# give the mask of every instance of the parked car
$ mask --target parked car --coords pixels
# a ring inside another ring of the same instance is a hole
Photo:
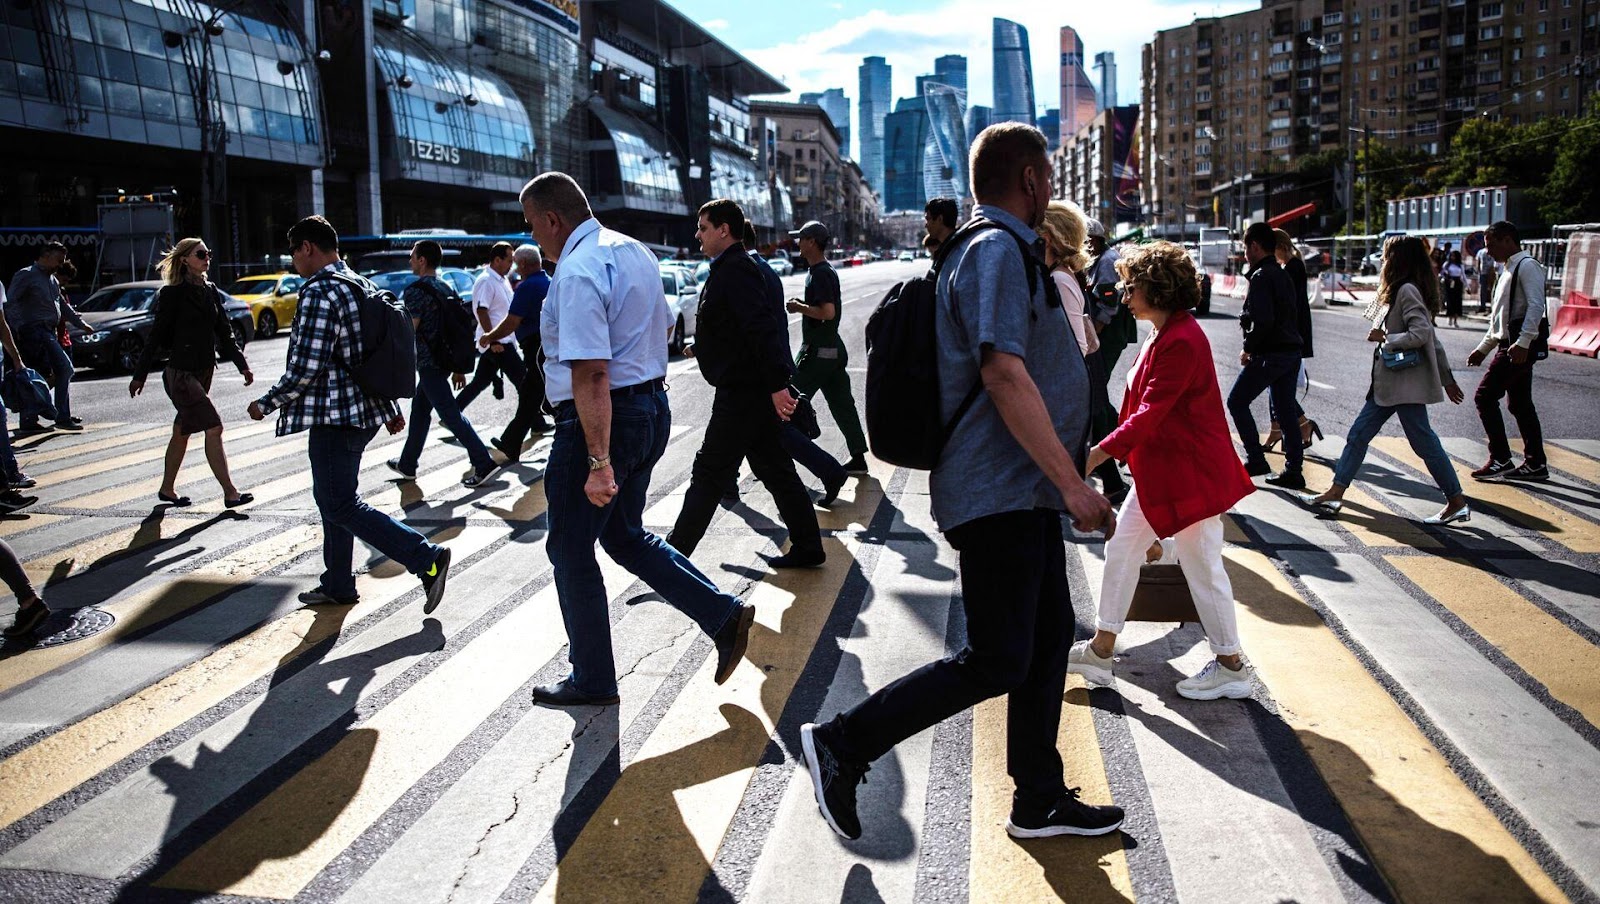
[[[126,372],[133,371],[145,349],[154,320],[157,294],[163,283],[155,280],[112,285],[97,291],[76,307],[83,319],[93,328],[89,332],[70,326],[71,353],[75,367],[108,369]],[[231,323],[235,340],[242,349],[254,336],[254,320],[250,305],[223,292],[223,302]]]
[[[469,271],[454,267],[440,267],[436,275],[444,281],[465,301],[471,302],[475,276]],[[405,288],[419,278],[409,270],[394,270],[367,276],[381,289],[386,289],[399,297]]]
[[[350,266],[360,274],[369,277],[377,273],[384,273],[400,268],[408,267],[411,251],[407,249],[392,249],[365,253],[356,259]],[[462,253],[459,249],[447,248],[442,250],[444,262],[448,265],[459,261]]]
[[[269,275],[244,276],[234,281],[226,290],[229,295],[247,303],[254,318],[255,336],[264,339],[277,335],[278,330],[291,324],[297,310],[298,290],[305,280],[296,274],[280,273]]]
[[[898,261],[903,262],[910,262],[915,260],[915,253],[909,250],[902,250],[897,257]]]
[[[669,352],[681,355],[687,341],[695,335],[700,289],[692,280],[685,268],[663,265],[660,269],[664,294],[668,305],[675,317],[669,344]]]
[[[794,267],[788,258],[779,255],[775,255],[766,259],[768,263],[780,277],[791,276],[794,272]]]

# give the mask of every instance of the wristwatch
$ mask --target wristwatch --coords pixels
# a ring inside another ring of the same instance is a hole
[[[589,456],[588,461],[589,471],[595,471],[603,469],[610,466],[609,456],[598,457]]]

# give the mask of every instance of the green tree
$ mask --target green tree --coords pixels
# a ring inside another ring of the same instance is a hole
[[[1480,118],[1465,121],[1454,135],[1437,165],[1427,170],[1426,179],[1432,191],[1441,191],[1458,187],[1505,186],[1515,188],[1536,187],[1554,163],[1556,143],[1563,130],[1564,122],[1551,118],[1525,125]]]
[[[1586,115],[1580,119],[1558,121],[1566,130],[1554,147],[1554,162],[1548,170],[1549,176],[1535,194],[1542,219],[1552,225],[1600,221],[1600,180],[1596,180],[1596,173],[1600,173],[1600,97],[1592,102]]]
[[[1435,158],[1419,150],[1390,146],[1375,136],[1370,141],[1359,144],[1356,156],[1356,174],[1355,209],[1351,218],[1350,234],[1375,234],[1384,228],[1388,200],[1425,194],[1430,190],[1424,173]]]

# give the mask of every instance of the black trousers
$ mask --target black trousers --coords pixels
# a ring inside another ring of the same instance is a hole
[[[1247,462],[1265,462],[1261,437],[1251,410],[1252,403],[1265,391],[1270,391],[1273,411],[1280,425],[1287,472],[1299,473],[1302,469],[1303,459],[1302,435],[1297,427],[1302,411],[1295,396],[1301,359],[1300,352],[1255,353],[1238,374],[1227,399],[1227,404],[1245,450]]]
[[[821,550],[820,531],[811,497],[798,477],[793,459],[784,451],[780,434],[781,424],[769,396],[761,391],[717,389],[703,444],[694,460],[689,488],[682,509],[668,541],[675,548],[687,555],[697,547],[728,487],[734,483],[741,460],[748,460],[755,475],[772,496],[789,531],[792,550],[813,551]]]
[[[1494,353],[1475,393],[1474,400],[1485,430],[1491,460],[1499,462],[1511,460],[1512,455],[1500,406],[1501,398],[1507,399],[1507,408],[1516,420],[1525,448],[1525,461],[1532,465],[1544,465],[1546,461],[1542,438],[1542,428],[1533,400],[1532,391],[1534,363],[1531,352],[1528,360],[1520,365],[1513,363],[1506,348],[1501,348]]]
[[[502,433],[501,444],[504,448],[520,452],[529,431],[536,428],[543,429],[549,425],[545,409],[545,379],[542,368],[542,355],[535,350],[526,362],[526,373],[518,389],[518,406],[514,416]]]
[[[525,366],[517,347],[513,345],[507,345],[498,353],[485,350],[478,357],[476,369],[472,378],[456,397],[458,408],[465,410],[483,391],[491,386],[498,373],[510,378],[514,386],[520,387],[525,377]]]
[[[1015,784],[1014,811],[1041,815],[1064,794],[1063,765],[1057,746],[1067,662],[1075,625],[1066,570],[1061,513],[1040,509],[985,516],[947,531],[945,536],[958,552],[962,602],[967,621],[967,645],[959,653],[920,668],[895,681],[832,720],[827,729],[829,743],[842,760],[864,764],[876,760],[900,742],[984,700],[1007,694],[1007,767]]]

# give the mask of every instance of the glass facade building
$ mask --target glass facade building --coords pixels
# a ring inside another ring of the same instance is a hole
[[[1015,22],[1000,18],[993,18],[993,62],[994,122],[1016,121],[1033,125],[1037,116],[1027,28]]]
[[[1060,95],[1058,143],[1066,143],[1094,118],[1099,109],[1096,90],[1085,69],[1083,43],[1074,28],[1064,25],[1060,30]]]
[[[821,106],[840,135],[840,152],[842,156],[851,157],[850,101],[841,88],[831,88],[823,92],[809,92],[800,94],[800,103],[813,103]]]
[[[969,137],[966,130],[966,91],[946,84],[930,83],[925,86],[923,98],[929,123],[923,171],[925,194],[929,197],[951,197],[959,200],[970,196],[968,165]]]
[[[885,118],[885,163],[883,197],[883,209],[887,211],[921,211],[925,205],[927,197],[923,172],[929,144],[929,121],[924,98],[900,99],[895,111]]]
[[[934,69],[934,81],[966,92],[968,86],[967,79],[967,60],[965,56],[952,54],[939,57],[935,60]]]
[[[858,137],[860,165],[867,183],[882,195],[885,189],[885,118],[891,111],[891,80],[892,70],[883,57],[865,57],[859,70],[860,88]]]

